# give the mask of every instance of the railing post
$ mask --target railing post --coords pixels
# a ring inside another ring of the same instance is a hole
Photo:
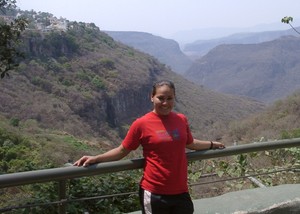
[[[61,202],[58,206],[58,213],[61,214],[66,214],[66,204],[67,206],[66,201],[66,180],[60,180],[59,182],[58,189],[59,199]]]

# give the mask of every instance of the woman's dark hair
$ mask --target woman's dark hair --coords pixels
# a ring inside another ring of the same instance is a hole
[[[158,80],[160,81],[156,81],[153,85],[152,89],[152,93],[151,93],[153,97],[156,93],[156,90],[157,88],[162,86],[165,85],[169,86],[172,90],[173,89],[175,95],[175,86],[173,82],[169,80]]]

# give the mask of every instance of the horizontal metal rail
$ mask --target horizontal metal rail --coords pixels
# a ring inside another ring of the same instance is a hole
[[[79,167],[73,166],[49,169],[38,170],[32,171],[13,173],[0,175],[0,188],[10,187],[43,182],[58,181],[75,178],[82,177],[97,175],[108,173],[137,169],[142,168],[144,164],[144,158],[138,158],[140,159],[125,160],[110,162],[96,164],[86,167]],[[224,149],[210,150],[187,152],[187,157],[189,161],[201,160],[206,159],[215,158],[246,153],[284,148],[295,147],[300,146],[300,138],[294,138],[296,139],[281,140],[275,141],[254,143],[242,145],[235,146],[231,146]]]

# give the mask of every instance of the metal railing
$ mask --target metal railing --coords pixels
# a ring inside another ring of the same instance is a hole
[[[19,186],[29,184],[40,183],[54,181],[58,181],[60,185],[59,192],[59,198],[63,201],[66,197],[66,180],[75,178],[98,175],[122,171],[138,169],[142,168],[144,164],[144,158],[140,158],[138,159],[125,160],[96,164],[86,167],[80,167],[72,166],[57,168],[22,172],[0,175],[0,188]],[[254,143],[242,145],[232,146],[219,150],[207,150],[188,152],[186,154],[189,161],[201,160],[221,157],[253,152],[285,148],[296,147],[300,146],[300,138],[294,138],[296,139],[281,140],[265,142]],[[61,202],[59,213],[65,213],[65,203]]]

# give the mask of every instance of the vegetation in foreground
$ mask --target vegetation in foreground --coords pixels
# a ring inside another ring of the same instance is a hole
[[[211,197],[233,191],[256,187],[248,179],[242,179],[250,175],[255,175],[264,185],[271,186],[289,183],[300,183],[299,175],[291,169],[300,169],[300,148],[290,148],[277,150],[238,155],[215,160],[196,161],[189,164],[189,180],[192,194],[194,198]],[[102,149],[94,145],[89,145],[77,138],[57,131],[44,130],[35,126],[33,120],[30,124],[24,124],[13,118],[9,120],[1,118],[0,140],[1,144],[0,161],[1,173],[32,170],[62,166],[63,161],[77,157],[85,153],[98,153]],[[73,201],[67,208],[70,213],[81,213],[85,211],[92,213],[98,212],[115,213],[129,212],[139,209],[138,198],[136,194],[141,171],[132,171],[132,172],[108,174],[109,175],[69,180],[67,187],[68,200]],[[268,137],[262,140],[296,138],[300,137],[300,130],[296,119],[292,124],[290,118],[298,114],[297,103],[300,99],[300,94],[296,93],[285,100],[279,101],[262,113],[245,121],[239,121],[246,124],[242,130],[247,132],[238,132],[233,125],[228,134],[239,143],[250,143],[255,141],[266,133],[264,129],[259,132],[252,127],[267,127],[272,122]],[[38,204],[45,205],[29,208],[22,208],[23,212],[40,213],[41,211],[51,213],[57,209],[57,205],[46,206],[45,203],[57,201],[57,182],[50,183],[29,185],[22,187],[10,188],[1,190],[1,207],[11,207],[17,204],[22,205]],[[103,197],[103,195],[111,195],[128,192],[132,194],[116,197]],[[94,199],[87,201],[78,201],[77,198],[90,198]],[[280,131],[271,129],[280,124],[282,128]],[[289,124],[288,129],[284,129],[283,121]],[[220,183],[211,182],[217,180],[225,180]],[[212,175],[213,179],[207,178],[207,174]],[[17,213],[21,210],[15,210],[10,213]],[[282,120],[273,120],[279,116]],[[263,118],[266,120],[258,120],[254,118]],[[232,180],[237,177],[241,179]],[[268,115],[273,115],[272,119]]]

